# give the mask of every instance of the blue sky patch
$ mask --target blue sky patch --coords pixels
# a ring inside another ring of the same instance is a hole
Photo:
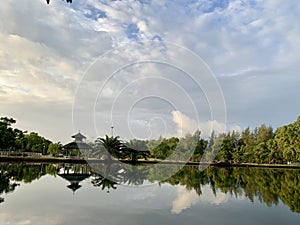
[[[132,23],[125,25],[125,33],[126,33],[128,38],[132,40],[138,40],[139,38],[139,36],[138,35],[140,30],[139,29],[136,24]]]
[[[86,17],[94,20],[98,20],[100,18],[105,18],[107,17],[105,12],[90,5],[87,5],[84,11],[85,18]]]

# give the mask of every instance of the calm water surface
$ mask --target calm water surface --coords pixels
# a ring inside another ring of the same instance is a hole
[[[0,225],[25,225],[29,224],[46,225],[83,225],[98,224],[109,225],[120,224],[125,225],[142,224],[213,224],[231,225],[238,224],[248,225],[263,224],[300,224],[300,178],[298,170],[243,168],[209,168],[202,172],[195,166],[187,166],[166,181],[159,181],[159,175],[154,170],[140,169],[138,166],[134,172],[115,166],[110,167],[110,171],[116,169],[116,173],[113,179],[107,179],[85,165],[31,164],[11,164],[5,163],[0,165]]]

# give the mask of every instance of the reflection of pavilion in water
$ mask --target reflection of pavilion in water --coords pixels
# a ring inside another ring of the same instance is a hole
[[[70,183],[67,187],[73,191],[73,195],[75,192],[75,191],[82,187],[79,183],[87,178],[91,176],[91,174],[87,165],[83,164],[83,165],[78,164],[70,165],[72,164],[67,164],[59,170],[58,175],[66,180],[70,182]]]

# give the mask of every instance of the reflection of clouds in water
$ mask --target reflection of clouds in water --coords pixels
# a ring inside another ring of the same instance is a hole
[[[227,201],[228,199],[228,195],[221,192],[217,192],[216,197],[213,193],[209,186],[206,186],[202,187],[202,192],[201,196],[198,196],[196,192],[193,190],[188,191],[185,187],[181,186],[177,186],[177,196],[173,202],[172,201],[172,205],[171,212],[174,214],[180,214],[183,210],[188,209],[193,205],[194,205],[200,202],[205,202],[210,203],[214,205],[218,205]]]
[[[175,200],[173,201],[172,206],[171,212],[174,214],[178,214],[180,213],[185,209],[189,208],[193,205],[197,203],[199,201],[199,197],[195,191],[194,190],[188,191],[182,186],[178,186],[177,191],[177,196]]]

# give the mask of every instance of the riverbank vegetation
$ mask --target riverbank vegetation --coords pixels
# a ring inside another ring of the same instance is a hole
[[[197,131],[193,134],[188,134],[183,137],[160,138],[157,140],[138,140],[134,139],[127,142],[122,141],[119,137],[111,137],[99,138],[94,141],[89,143],[91,146],[91,157],[101,158],[107,151],[113,157],[132,161],[136,161],[141,158],[145,158],[159,160],[163,160],[172,155],[179,161],[188,158],[192,162],[198,162],[202,159],[204,154],[208,158],[223,162],[240,164],[241,163],[275,164],[300,163],[300,116],[294,123],[280,127],[274,131],[272,127],[264,124],[252,130],[248,127],[240,132],[234,131],[217,135],[213,132],[209,139],[204,139],[201,135],[201,131]],[[65,154],[61,144],[52,142],[34,132],[29,133],[12,127],[17,122],[12,118],[2,117],[0,120],[0,151],[9,152],[20,155],[25,152],[30,152],[42,154],[50,154],[54,155],[61,154]]]
[[[41,136],[37,133],[36,132],[32,132],[28,133],[27,131],[23,131],[17,128],[13,128],[13,127],[16,122],[17,121],[12,118],[4,117],[0,117],[0,151],[4,151],[15,152],[15,154],[25,152],[46,153],[50,144],[51,144],[51,141]]]

